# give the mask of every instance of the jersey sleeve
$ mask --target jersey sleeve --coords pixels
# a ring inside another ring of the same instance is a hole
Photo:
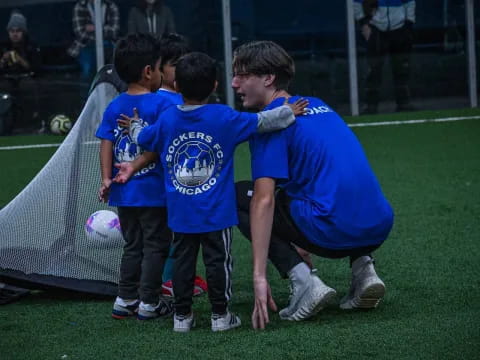
[[[104,112],[102,120],[96,132],[95,136],[100,139],[111,140],[109,141],[115,142],[116,117],[114,112],[111,106],[108,106]]]
[[[258,119],[257,113],[239,112],[225,106],[227,110],[226,115],[230,122],[229,131],[233,132],[232,133],[232,137],[234,136],[235,141],[237,144],[245,141],[249,139],[253,134],[257,133]]]
[[[158,143],[159,141],[160,123],[158,120],[155,124],[144,127],[140,132],[137,138],[137,143],[145,150],[151,152],[155,152],[160,144]]]
[[[251,162],[252,172],[252,178],[254,181],[259,178],[266,177],[285,180],[289,178],[288,154],[287,139],[284,131],[267,134],[255,134],[250,141]]]

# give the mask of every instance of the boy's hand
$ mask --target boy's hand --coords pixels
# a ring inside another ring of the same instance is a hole
[[[113,182],[118,183],[126,183],[135,173],[136,172],[131,162],[121,162],[123,163],[118,163],[113,165],[119,170],[117,174],[113,179]]]
[[[140,119],[139,117],[137,108],[134,108],[133,111],[133,117],[130,117],[124,114],[120,114],[121,119],[117,119],[117,122],[120,127],[125,128],[125,133],[128,133],[130,130],[131,124],[133,121],[137,121],[137,123]]]
[[[98,194],[98,198],[100,202],[104,202],[104,203],[108,202],[109,193],[111,184],[112,184],[112,180],[110,179],[105,179],[107,180],[103,180],[100,188]]]
[[[285,101],[284,105],[288,105],[292,110],[295,116],[301,115],[305,114],[306,110],[305,110],[309,103],[307,99],[301,98],[296,101],[292,104],[288,103],[288,97]]]

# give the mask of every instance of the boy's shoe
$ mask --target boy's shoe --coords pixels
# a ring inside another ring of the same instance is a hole
[[[375,308],[379,304],[385,293],[385,285],[375,272],[374,261],[370,256],[362,256],[353,262],[352,267],[352,280],[349,293],[342,298],[340,302],[340,309],[354,309],[356,308],[367,309]]]
[[[241,321],[239,317],[233,313],[229,311],[224,315],[212,314],[211,319],[211,328],[213,332],[230,330],[240,326],[241,325]]]
[[[162,295],[168,297],[174,297],[173,289],[173,285],[172,280],[168,280],[162,284]]]
[[[207,283],[202,277],[198,276],[195,277],[194,286],[194,296],[198,296],[208,292],[208,288]]]
[[[195,327],[195,320],[192,312],[190,315],[179,315],[175,314],[174,317],[174,326],[173,331],[178,332],[188,332],[192,329],[191,328]]]
[[[117,297],[114,303],[112,311],[112,317],[116,319],[123,319],[134,315],[137,313],[140,302],[139,300],[135,300],[128,302],[125,301],[119,297]]]
[[[207,284],[205,280],[199,276],[195,276],[194,287],[194,291],[193,295],[196,296],[202,295],[204,293],[208,292],[208,289]],[[168,280],[162,284],[162,295],[165,296],[170,297],[174,297],[173,286],[172,280]]]
[[[137,316],[138,320],[149,320],[161,317],[165,317],[170,316],[173,312],[173,308],[172,301],[168,299],[162,299],[162,297],[157,305],[151,304],[146,304],[142,301],[138,308],[138,312]]]
[[[326,285],[314,274],[310,274],[308,280],[301,284],[292,282],[292,293],[290,297],[289,306],[283,309],[278,313],[283,320],[300,321],[312,317],[325,307],[336,295],[336,291]]]

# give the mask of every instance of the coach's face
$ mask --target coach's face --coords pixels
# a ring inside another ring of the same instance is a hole
[[[241,71],[233,73],[232,87],[240,98],[244,107],[251,109],[261,109],[267,105],[268,105],[268,83],[267,78],[271,75],[256,75],[246,72],[239,72]]]

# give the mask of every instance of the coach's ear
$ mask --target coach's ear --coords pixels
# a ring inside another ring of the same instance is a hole
[[[276,78],[277,77],[273,74],[267,74],[269,75],[264,75],[264,86],[267,87],[268,87],[272,85]]]
[[[212,92],[215,92],[217,89],[218,85],[218,81],[215,81],[215,82]]]
[[[152,71],[152,67],[150,65],[146,65],[143,69],[143,77],[146,79],[150,79],[151,77]]]
[[[174,84],[173,82],[175,92],[179,93],[180,92],[176,81],[174,79]]]

